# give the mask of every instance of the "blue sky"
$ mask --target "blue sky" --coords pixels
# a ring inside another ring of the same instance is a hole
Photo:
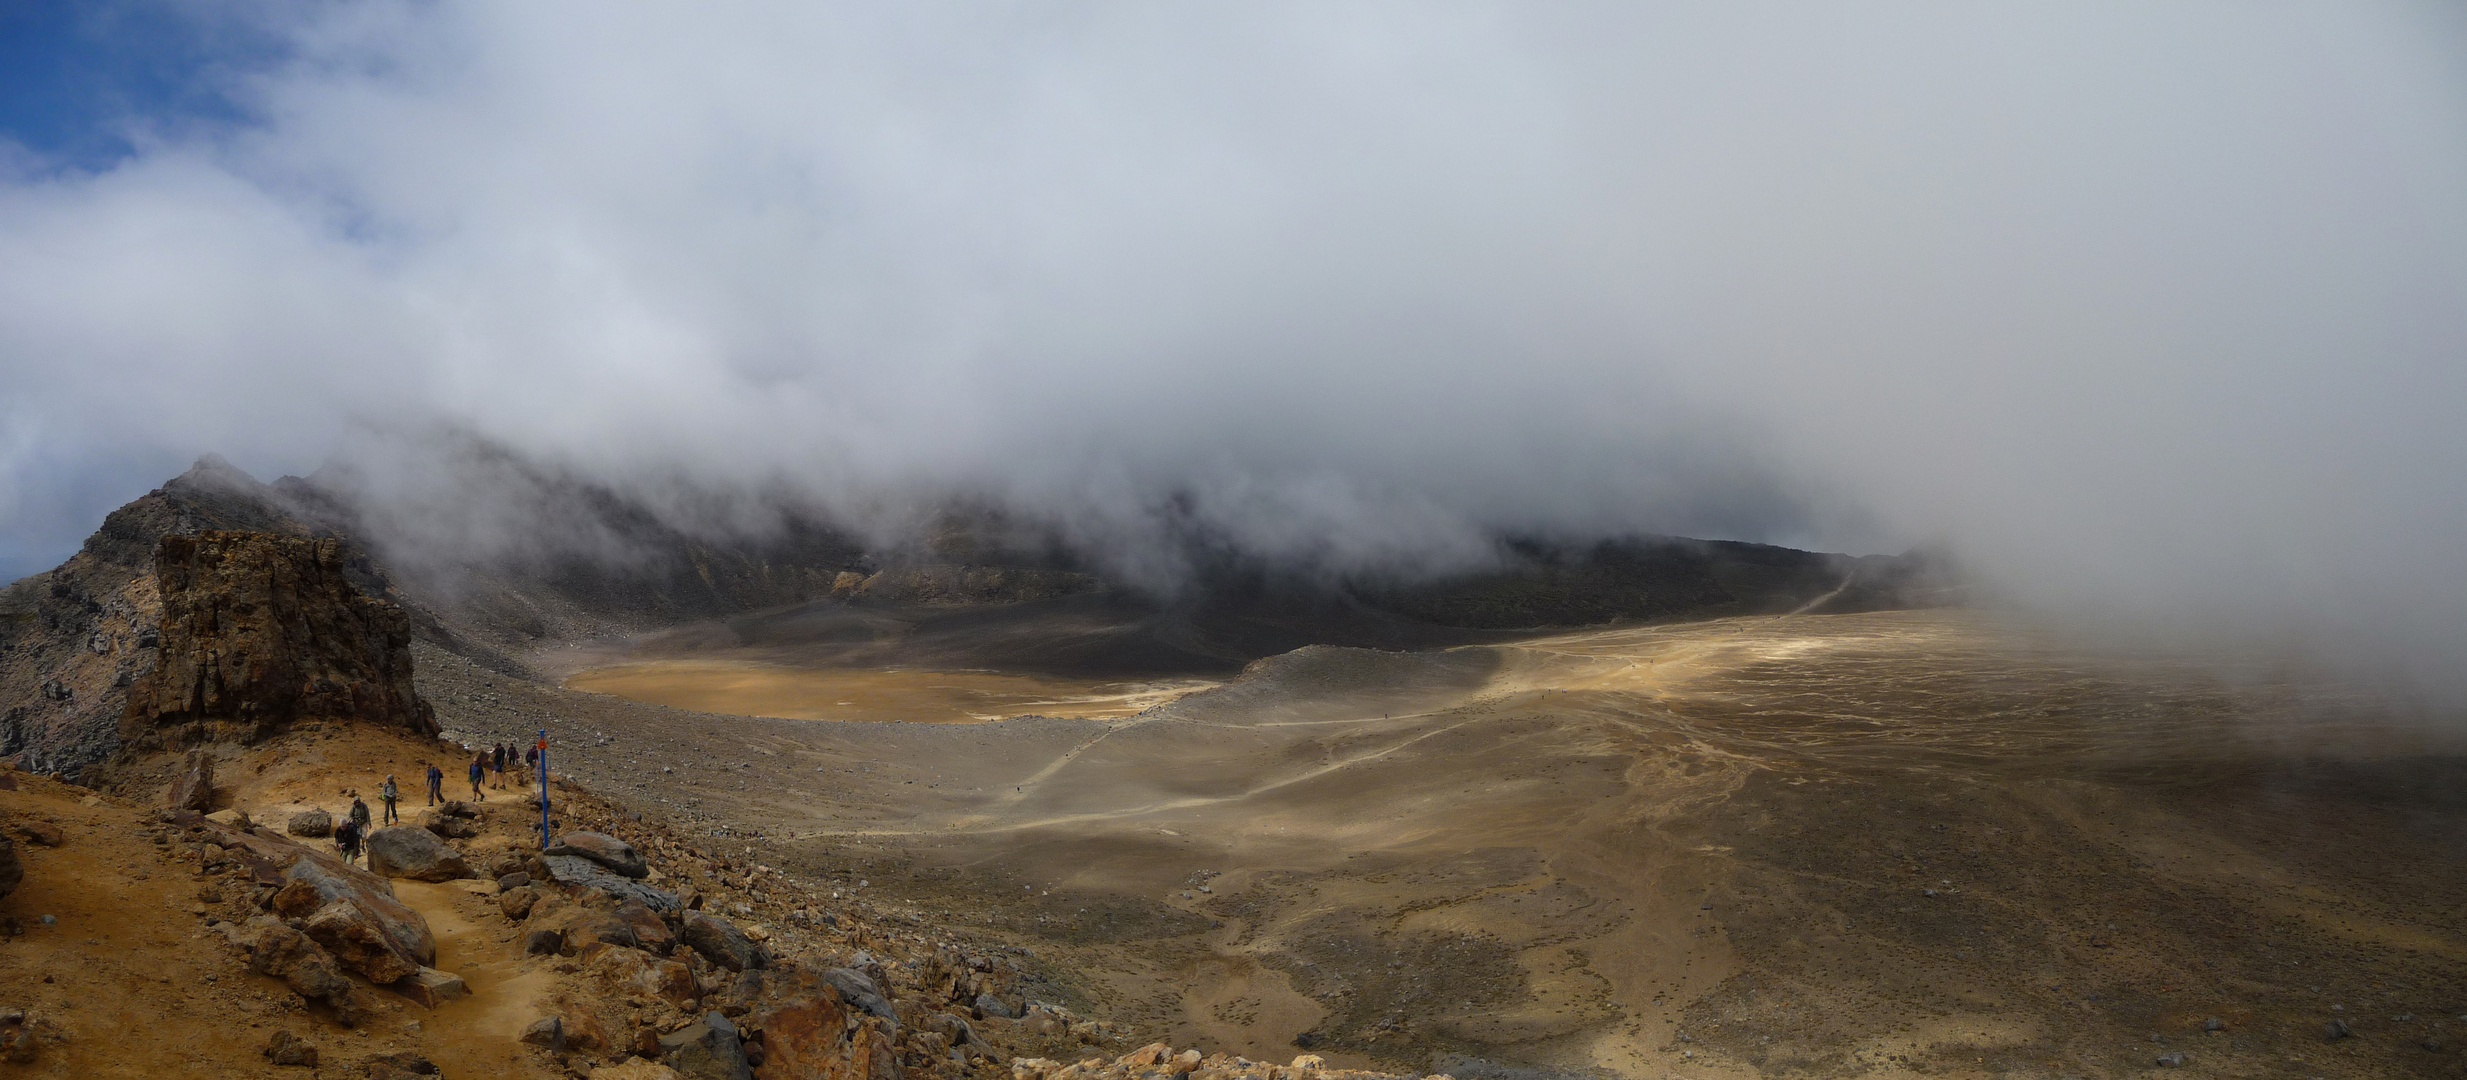
[[[245,111],[228,93],[236,76],[279,60],[279,41],[240,20],[210,18],[195,9],[143,3],[74,3],[63,0],[10,0],[0,4],[0,132],[51,165],[92,170],[106,168],[132,154],[143,132],[201,124],[229,124],[245,120]]]

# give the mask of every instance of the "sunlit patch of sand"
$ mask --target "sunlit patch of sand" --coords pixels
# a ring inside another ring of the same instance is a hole
[[[1130,682],[1101,682],[979,672],[799,668],[737,660],[654,660],[594,668],[566,678],[567,688],[699,711],[790,719],[973,723],[1026,714],[1102,719],[1127,717],[1214,683],[1195,679]]]

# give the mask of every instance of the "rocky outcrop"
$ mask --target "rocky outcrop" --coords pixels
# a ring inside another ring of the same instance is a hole
[[[365,840],[369,870],[380,876],[439,882],[475,876],[460,853],[444,844],[434,833],[420,827],[398,825],[376,830]]]
[[[195,536],[166,536],[159,542],[154,569],[162,608],[158,662],[131,690],[123,721],[125,742],[138,747],[202,736],[252,742],[306,718],[342,718],[433,734],[438,730],[432,708],[413,691],[409,618],[398,605],[361,594],[346,574],[340,542],[245,532],[213,531]]]
[[[311,808],[294,813],[287,822],[286,831],[293,836],[313,838],[324,838],[332,835],[334,826],[332,815],[327,810]]]
[[[615,898],[638,900],[654,911],[663,913],[681,910],[682,904],[677,895],[610,872],[595,862],[579,856],[548,855],[541,857],[551,880],[557,883],[588,889],[597,889]]]

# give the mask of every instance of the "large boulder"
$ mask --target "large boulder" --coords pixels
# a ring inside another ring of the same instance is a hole
[[[204,751],[196,750],[187,755],[180,772],[166,791],[164,800],[167,807],[174,810],[189,810],[202,813],[210,810],[214,776],[213,759]]]
[[[463,856],[426,829],[410,826],[397,825],[379,829],[369,835],[366,844],[370,872],[388,877],[399,877],[431,882],[440,882],[474,876]]]
[[[276,914],[289,918],[305,918],[340,902],[348,902],[356,916],[366,920],[392,940],[402,955],[420,964],[433,964],[437,953],[434,936],[423,915],[396,899],[388,882],[369,873],[329,863],[317,856],[300,856],[284,872],[284,883],[271,899]]]
[[[414,956],[393,940],[367,911],[354,898],[333,901],[309,916],[300,928],[347,968],[380,985],[397,982],[422,970],[422,959]]]
[[[154,553],[154,572],[162,609],[156,664],[129,689],[121,734],[132,746],[158,745],[193,732],[251,742],[306,717],[346,718],[434,735],[439,730],[431,708],[413,689],[410,622],[403,608],[363,593],[351,582],[340,541],[235,531],[163,536]]]
[[[702,1019],[659,1039],[663,1063],[689,1080],[753,1080],[753,1073],[747,1061],[740,1035],[734,1024],[720,1012],[705,1013]]]
[[[762,949],[728,919],[698,911],[688,911],[684,915],[678,940],[713,964],[735,971],[761,968],[768,961]]]
[[[642,879],[647,877],[649,868],[646,859],[628,843],[618,838],[597,832],[579,831],[565,834],[542,853],[546,855],[578,856],[587,859],[612,872],[628,878]]]
[[[293,813],[287,822],[286,831],[293,836],[316,838],[324,838],[332,836],[334,824],[332,815],[327,810],[312,808]]]
[[[569,855],[545,855],[541,859],[549,878],[559,883],[587,889],[596,888],[614,898],[638,900],[655,912],[667,913],[682,910],[682,904],[677,895],[613,873],[587,858]]]

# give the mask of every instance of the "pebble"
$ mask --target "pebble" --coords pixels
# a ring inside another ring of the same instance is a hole
[[[2223,1030],[2226,1026],[2221,1018],[2211,1017],[2203,1021],[2203,1030],[2214,1032]]]
[[[2331,1042],[2353,1036],[2352,1028],[2343,1019],[2332,1019],[2325,1024],[2323,1030],[2325,1039]]]
[[[2188,1055],[2182,1052],[2174,1052],[2158,1056],[2155,1060],[2156,1065],[2160,1067],[2171,1068],[2181,1067],[2187,1064],[2190,1059]]]
[[[40,916],[39,921],[41,925],[48,926],[56,925],[58,921],[56,916],[48,914]]]

